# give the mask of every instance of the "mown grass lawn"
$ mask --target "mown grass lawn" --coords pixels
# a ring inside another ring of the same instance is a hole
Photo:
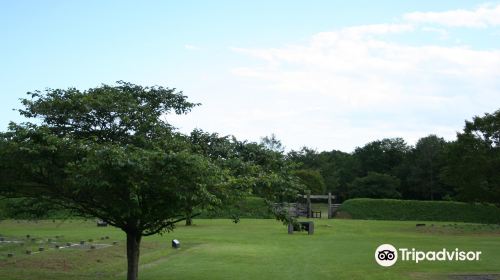
[[[448,223],[425,222],[427,226],[417,228],[414,222],[347,220],[315,220],[315,235],[309,236],[304,233],[287,234],[285,226],[274,220],[264,220],[243,219],[236,225],[230,220],[206,220],[198,219],[192,227],[179,226],[175,231],[164,235],[145,238],[142,242],[140,279],[315,279],[447,279],[452,275],[468,275],[487,274],[491,277],[500,279],[500,226]],[[126,266],[124,236],[121,231],[111,228],[99,228],[91,221],[72,220],[63,222],[41,221],[37,223],[24,221],[0,221],[0,235],[8,240],[16,239],[25,241],[24,245],[0,243],[0,279],[124,279]],[[385,268],[378,266],[374,259],[374,251],[381,243],[389,243],[397,247],[416,248],[420,250],[439,250],[443,248],[482,251],[481,260],[476,262],[398,262],[393,267]],[[32,255],[23,254],[26,249],[37,250],[49,238],[61,243],[92,239],[95,243],[110,244],[116,240],[118,245],[96,250],[82,249],[52,249]],[[181,250],[170,249],[170,241],[175,238],[181,241]],[[9,252],[14,252],[14,257],[6,257]],[[100,240],[107,235],[109,239]]]

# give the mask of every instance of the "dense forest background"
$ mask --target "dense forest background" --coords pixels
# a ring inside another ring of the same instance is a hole
[[[408,145],[403,138],[388,138],[370,142],[351,153],[347,153],[335,150],[321,152],[305,147],[299,150],[287,153],[286,157],[298,165],[295,174],[314,194],[319,194],[331,192],[337,195],[339,202],[352,198],[362,197],[371,198],[393,198],[419,200],[455,200],[459,201],[500,203],[500,109],[492,114],[474,117],[472,121],[466,121],[463,131],[459,132],[455,141],[447,141],[436,135],[429,135],[418,140],[415,146]],[[273,142],[272,138],[265,138],[263,142]]]

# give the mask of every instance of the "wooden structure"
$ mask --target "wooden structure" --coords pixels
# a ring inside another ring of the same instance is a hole
[[[311,199],[328,199],[328,219],[332,219],[340,204],[334,204],[333,201],[336,198],[330,193],[327,195],[311,195],[309,192],[304,195],[297,196],[302,199],[305,199],[305,203],[295,202],[297,203],[275,203],[274,206],[277,209],[286,209],[289,216],[295,217],[322,218],[322,215],[321,211],[313,211],[312,207]]]
[[[314,218],[318,216],[317,213],[313,213],[311,201],[311,199],[327,199],[328,201],[328,219],[331,219],[338,208],[339,204],[334,204],[332,203],[335,198],[331,193],[328,193],[328,195],[311,195],[309,190],[306,194],[301,196],[301,197],[306,199],[306,215],[304,215],[308,218]],[[321,212],[319,212],[319,218],[321,218]]]

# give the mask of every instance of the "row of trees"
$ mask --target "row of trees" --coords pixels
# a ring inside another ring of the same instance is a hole
[[[500,203],[500,109],[492,114],[488,113],[480,117],[474,117],[472,121],[466,121],[463,131],[457,134],[457,140],[449,142],[435,135],[431,135],[419,139],[415,146],[410,146],[401,138],[393,138],[374,141],[356,149],[352,154],[339,151],[321,152],[306,148],[288,153],[288,158],[302,166],[297,175],[317,193],[328,192],[336,193],[340,200],[357,197],[417,199],[422,200],[452,200]],[[313,178],[319,183],[311,183]]]

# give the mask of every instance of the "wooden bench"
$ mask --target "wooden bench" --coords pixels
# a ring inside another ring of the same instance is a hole
[[[320,211],[316,211],[312,210],[311,212],[312,214],[312,218],[321,218],[322,216],[322,212]]]

